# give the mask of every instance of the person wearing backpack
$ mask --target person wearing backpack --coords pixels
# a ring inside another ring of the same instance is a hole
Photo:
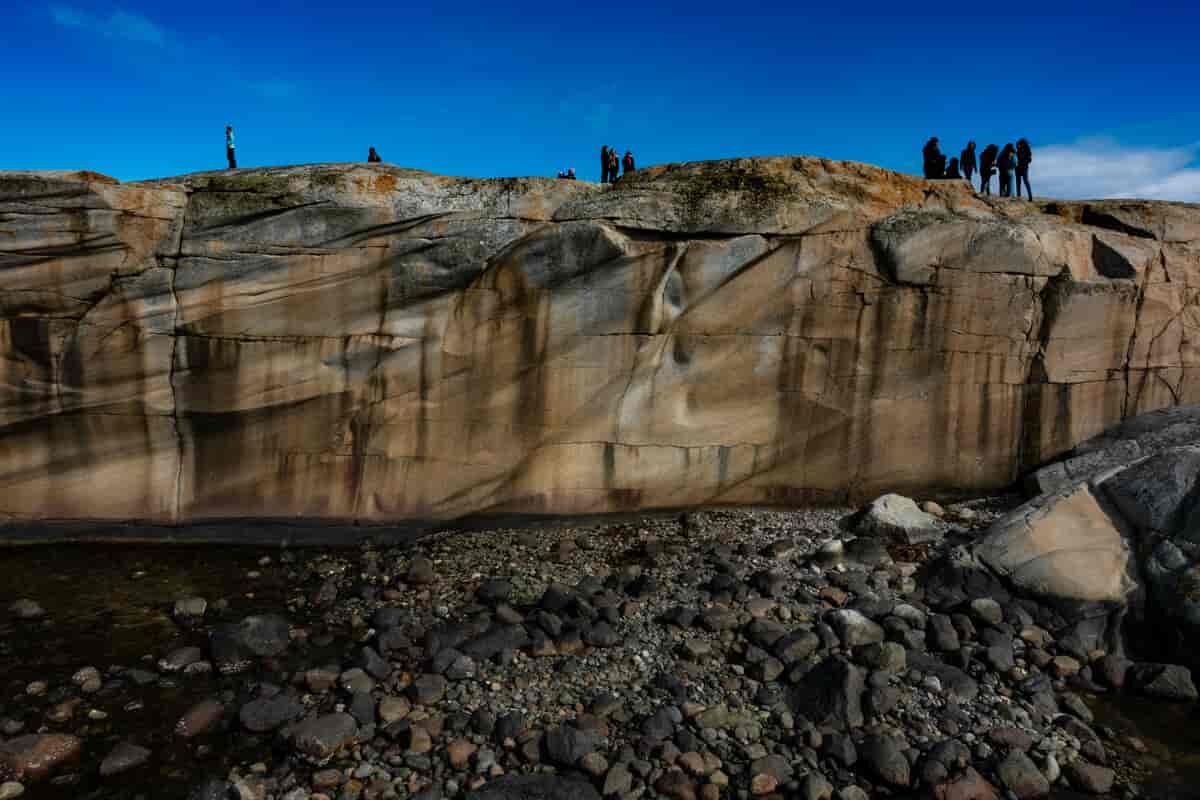
[[[995,166],[998,155],[998,147],[994,144],[989,144],[983,151],[980,157],[980,163],[981,191],[987,195],[991,195],[990,183],[992,175],[995,173]]]
[[[977,166],[976,161],[976,143],[973,141],[969,141],[967,147],[960,154],[959,165],[962,171],[962,175],[968,183],[972,183],[972,178]]]
[[[1021,138],[1018,142],[1016,148],[1016,197],[1020,199],[1022,180],[1024,183],[1028,199],[1032,201],[1032,193],[1029,182],[1028,174],[1032,156],[1031,147],[1027,139]]]
[[[233,130],[232,126],[227,125],[225,130],[226,136],[226,142],[228,169],[237,169]]]
[[[635,170],[635,162],[631,151],[627,150],[624,156],[623,162],[624,174],[627,174]]]
[[[603,145],[601,149],[600,157],[601,171],[601,183],[607,183],[609,175],[609,149],[607,145]]]
[[[925,179],[940,179],[944,175],[945,159],[940,150],[938,137],[932,137],[923,148],[923,171]]]

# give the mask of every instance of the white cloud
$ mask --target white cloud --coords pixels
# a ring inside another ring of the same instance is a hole
[[[161,46],[167,43],[167,35],[164,29],[143,15],[119,9],[113,11],[108,17],[92,16],[85,12],[69,6],[54,5],[49,10],[55,24],[65,27],[85,29],[105,37],[127,41],[142,42]]]
[[[1087,139],[1068,145],[1052,145],[1035,149],[1030,175],[1035,195],[1068,199],[1118,197],[1200,202],[1200,165],[1193,164],[1200,153],[1200,143],[1171,148],[1136,147],[1124,146],[1111,139]]]

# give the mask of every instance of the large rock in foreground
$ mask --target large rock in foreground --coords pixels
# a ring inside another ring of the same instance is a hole
[[[322,165],[214,173],[125,185],[92,173],[0,173],[0,515],[19,522],[128,520],[172,525],[242,518],[381,523],[452,518],[480,512],[585,513],[721,503],[769,504],[1000,488],[1126,415],[1198,399],[1195,301],[1200,287],[1200,208],[1138,201],[1035,204],[979,199],[964,184],[934,183],[854,163],[777,158],[660,166],[626,176],[615,186],[537,179],[469,180],[377,165]]]

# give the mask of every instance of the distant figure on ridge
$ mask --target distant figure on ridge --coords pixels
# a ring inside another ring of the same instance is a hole
[[[982,152],[980,160],[981,191],[987,195],[991,194],[990,184],[991,178],[995,171],[995,167],[998,154],[998,147],[994,144],[989,144]]]
[[[601,183],[607,183],[609,175],[609,149],[607,145],[603,145],[601,149],[600,157],[601,169]]]
[[[374,147],[369,147],[369,152],[367,161],[370,163],[378,163],[383,162],[381,158]]]
[[[923,163],[924,177],[927,179],[939,179],[943,177],[945,162],[945,157],[941,154],[939,146],[939,139],[933,136],[926,144],[923,149]]]
[[[574,167],[569,167],[566,173],[565,178],[569,180],[577,180],[576,172]]]
[[[1007,143],[999,155],[998,164],[1000,179],[1000,197],[1011,197],[1012,193],[1012,182],[1013,172],[1016,167],[1016,158],[1014,145],[1011,143]]]
[[[615,183],[620,175],[620,160],[616,148],[610,148],[609,153],[609,183]]]
[[[962,177],[959,171],[959,158],[951,158],[943,177],[946,179],[961,179]]]
[[[635,170],[635,162],[631,150],[627,150],[624,156],[623,163],[624,174],[627,174]]]
[[[959,165],[961,169],[963,177],[971,184],[973,176],[977,166],[976,159],[976,143],[973,141],[969,141],[967,147],[960,154]]]
[[[232,126],[227,125],[225,130],[226,138],[226,146],[228,165],[229,170],[237,168],[233,130]]]
[[[1032,156],[1031,146],[1025,138],[1021,138],[1018,142],[1016,148],[1016,190],[1015,194],[1017,198],[1021,198],[1021,186],[1023,180],[1029,200],[1032,200],[1032,192],[1030,187],[1028,174]]]

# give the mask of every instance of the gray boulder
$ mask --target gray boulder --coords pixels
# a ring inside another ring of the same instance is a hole
[[[789,690],[787,701],[793,712],[807,719],[817,726],[829,726],[839,730],[862,727],[864,719],[861,703],[865,685],[865,671],[840,658],[827,658],[806,674],[801,682]]]
[[[591,784],[565,777],[545,775],[524,775],[520,776],[506,776],[490,781],[474,791],[467,792],[466,800],[601,800],[601,796]]]
[[[845,527],[860,535],[883,537],[910,544],[924,543],[940,539],[945,527],[938,518],[921,510],[913,500],[898,494],[886,494],[876,499],[849,519]]]

